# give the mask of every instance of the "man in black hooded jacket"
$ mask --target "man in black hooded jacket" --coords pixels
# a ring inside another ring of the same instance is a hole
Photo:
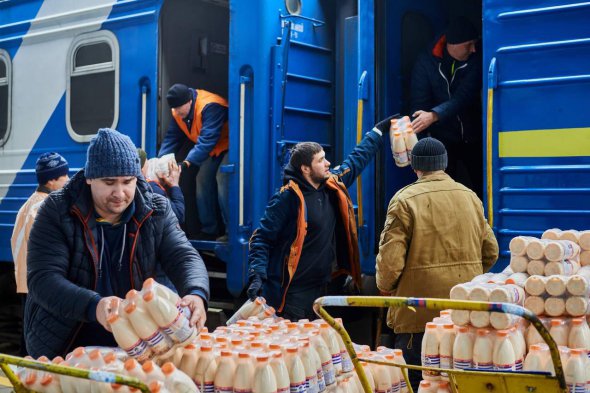
[[[413,70],[411,85],[411,112],[414,118],[412,125],[419,138],[431,136],[441,141],[445,145],[448,155],[447,173],[455,180],[472,189],[482,199],[482,185],[483,164],[481,94],[482,80],[481,59],[476,50],[478,33],[469,20],[464,17],[460,17],[451,22],[445,34],[440,37],[432,47],[418,58]]]

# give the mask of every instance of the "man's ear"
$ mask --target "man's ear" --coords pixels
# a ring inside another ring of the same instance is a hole
[[[90,185],[91,183],[91,179],[86,179],[86,184]]]
[[[311,170],[311,168],[309,166],[305,165],[301,165],[300,169],[302,174],[309,174]]]

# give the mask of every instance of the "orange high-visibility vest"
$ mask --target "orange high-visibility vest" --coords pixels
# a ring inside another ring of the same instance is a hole
[[[192,142],[196,143],[200,134],[202,126],[202,112],[206,105],[210,103],[216,103],[227,108],[228,106],[227,100],[216,94],[203,90],[196,89],[197,95],[194,105],[194,117],[192,123],[191,130],[189,131],[183,119],[172,110],[173,117],[179,127]],[[217,143],[209,154],[211,157],[215,157],[228,150],[229,143],[228,132],[228,122],[226,121],[223,125],[220,137]]]

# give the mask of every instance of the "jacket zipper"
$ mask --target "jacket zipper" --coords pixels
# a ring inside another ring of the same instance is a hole
[[[138,223],[137,230],[136,229],[133,245],[131,250],[130,259],[130,280],[132,289],[134,289],[133,270],[134,259],[135,249],[141,226],[142,226],[146,219],[150,217],[153,213],[152,209],[142,220],[142,221]],[[143,274],[139,266],[139,264],[137,264],[138,274],[139,272],[140,279],[143,278]]]
[[[454,72],[450,83],[442,71],[441,67],[441,63],[439,63],[439,65],[438,69],[440,74],[443,78],[445,81],[447,85],[447,90],[449,98],[450,99],[452,98],[450,90],[450,86],[454,80],[457,71],[467,66],[467,64],[465,64],[458,68]],[[456,115],[457,119],[459,122],[461,129],[461,139],[463,142],[464,138],[464,130],[463,126],[462,121],[459,116],[460,115]]]
[[[98,252],[96,249],[94,254],[91,249],[85,235],[85,244],[92,258],[95,276],[93,290],[95,290],[97,286],[97,281],[98,277],[96,256]],[[76,208],[71,209],[81,222],[84,228],[84,230],[90,237],[92,241],[93,239],[92,234],[90,230],[82,216],[80,211]],[[65,348],[64,355],[68,353],[71,346],[75,340],[80,331],[82,326],[83,326],[84,322],[80,322],[75,330],[73,335],[71,339]]]

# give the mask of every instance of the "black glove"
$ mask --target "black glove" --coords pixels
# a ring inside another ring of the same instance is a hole
[[[258,275],[255,275],[251,277],[249,286],[247,290],[247,295],[249,299],[253,300],[260,295],[261,290],[263,282],[263,281],[262,277]]]
[[[391,122],[391,119],[396,118],[400,116],[399,114],[394,114],[380,121],[376,124],[375,124],[374,128],[376,128],[384,134],[386,134],[388,131],[390,127]]]

